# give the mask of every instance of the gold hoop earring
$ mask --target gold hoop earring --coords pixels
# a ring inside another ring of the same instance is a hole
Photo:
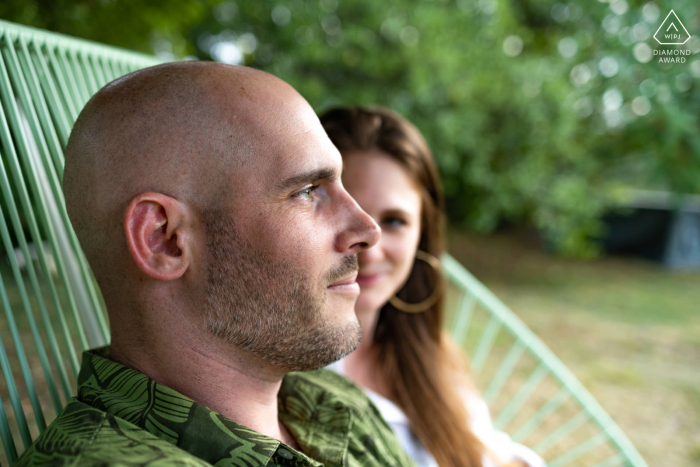
[[[389,303],[398,310],[407,313],[418,313],[426,311],[436,304],[442,294],[442,289],[440,281],[436,281],[435,288],[430,296],[426,299],[418,303],[408,303],[402,300],[395,295],[389,300]],[[416,251],[416,260],[421,260],[429,264],[434,270],[436,274],[441,270],[441,264],[439,259],[431,254],[421,250]]]

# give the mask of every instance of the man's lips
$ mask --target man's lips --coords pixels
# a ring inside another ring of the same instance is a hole
[[[358,283],[356,282],[357,276],[357,271],[349,277],[335,282],[328,287],[329,290],[336,292],[350,294],[359,294],[360,289]]]

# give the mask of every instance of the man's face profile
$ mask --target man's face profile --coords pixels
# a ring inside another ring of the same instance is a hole
[[[360,290],[355,281],[358,253],[377,242],[380,229],[346,192],[340,180],[342,160],[309,104],[287,84],[270,75],[255,70],[210,63],[183,63],[158,66],[129,75],[106,86],[90,101],[76,123],[67,152],[64,186],[69,214],[107,303],[113,335],[112,351],[126,349],[126,343],[151,338],[147,335],[137,337],[143,330],[169,324],[178,339],[189,329],[197,335],[191,339],[227,355],[230,345],[286,371],[307,370],[323,367],[352,351],[359,341],[361,330],[353,307]]]
[[[205,295],[207,325],[212,333],[271,363],[291,371],[317,369],[339,359],[354,349],[360,338],[361,330],[353,307],[360,290],[354,280],[357,270],[357,247],[370,241],[362,231],[372,227],[368,216],[360,210],[341,184],[342,159],[327,137],[310,107],[302,106],[276,124],[272,117],[264,130],[267,135],[264,157],[252,158],[231,177],[232,203],[203,211],[206,240],[204,264],[206,278]]]

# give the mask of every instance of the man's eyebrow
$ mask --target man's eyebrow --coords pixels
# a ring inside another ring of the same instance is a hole
[[[277,185],[279,189],[284,190],[300,186],[321,180],[333,181],[338,178],[338,174],[336,170],[331,168],[322,168],[320,169],[315,169],[299,174],[293,176],[281,181]]]

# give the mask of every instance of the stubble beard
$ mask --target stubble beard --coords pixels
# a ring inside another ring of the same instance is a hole
[[[355,349],[360,340],[361,328],[358,320],[333,325],[324,316],[326,286],[357,269],[357,256],[349,256],[325,277],[324,284],[318,284],[293,261],[274,259],[257,250],[239,235],[232,220],[219,210],[211,210],[203,213],[207,236],[205,300],[205,316],[209,331],[216,337],[225,339],[236,346],[272,364],[290,371],[306,371],[321,368],[343,357]]]

